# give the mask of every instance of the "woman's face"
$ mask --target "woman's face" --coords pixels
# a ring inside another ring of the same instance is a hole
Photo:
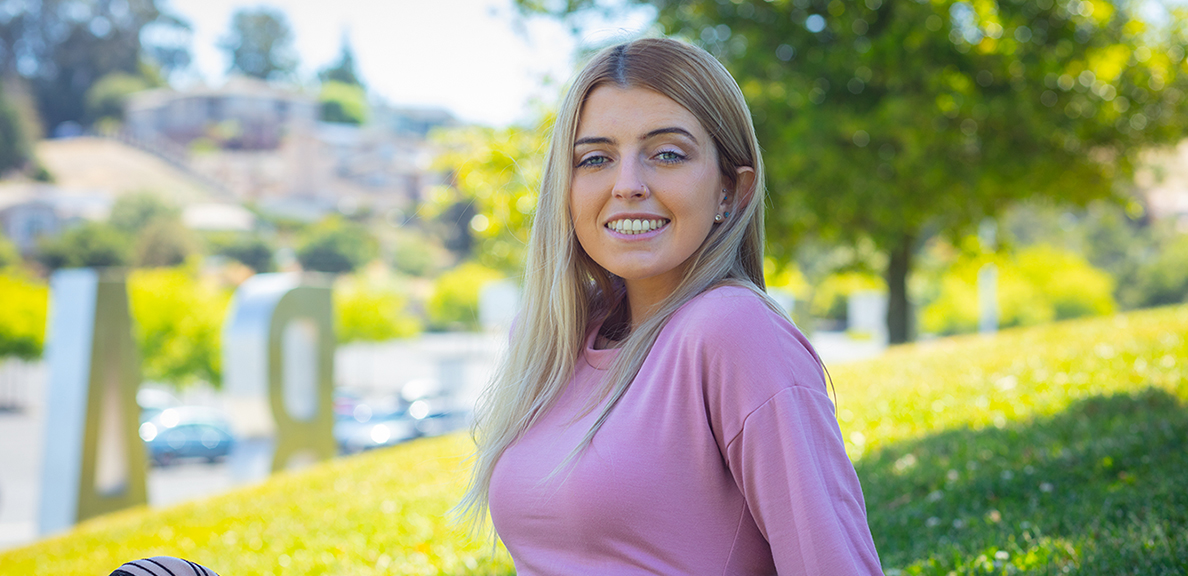
[[[580,115],[573,153],[574,167],[570,193],[571,214],[576,235],[583,249],[597,264],[627,281],[629,296],[638,287],[650,292],[653,298],[662,298],[676,288],[685,270],[685,264],[711,232],[716,215],[727,212],[729,183],[719,171],[717,151],[708,133],[692,113],[668,97],[652,90],[605,85],[595,88],[587,98]]]

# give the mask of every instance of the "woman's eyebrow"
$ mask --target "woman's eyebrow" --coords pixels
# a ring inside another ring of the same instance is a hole
[[[667,134],[674,134],[683,135],[697,144],[699,143],[695,136],[687,130],[679,127],[666,127],[650,131],[640,137],[640,141],[647,140],[656,136]],[[574,144],[575,147],[587,144],[612,144],[616,142],[613,139],[605,137],[599,137],[591,136],[577,139]]]
[[[607,144],[614,143],[613,139],[605,137],[586,137],[577,139],[574,143],[575,147],[586,144]]]
[[[682,135],[693,141],[696,145],[700,143],[689,131],[679,127],[666,127],[653,130],[642,136],[640,140],[646,140],[659,135],[668,134],[675,134]]]

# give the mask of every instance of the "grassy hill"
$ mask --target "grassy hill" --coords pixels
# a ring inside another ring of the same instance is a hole
[[[833,367],[839,418],[865,491],[871,527],[887,574],[1186,574],[1188,562],[1188,305],[1006,332],[994,337],[955,338],[898,348],[876,360]],[[464,483],[465,436],[455,435],[327,463],[302,473],[278,475],[262,485],[162,511],[131,510],[84,523],[69,534],[0,555],[0,574],[104,574],[125,560],[156,554],[182,555],[225,574],[511,574],[512,566],[504,551],[464,538],[443,519]]]

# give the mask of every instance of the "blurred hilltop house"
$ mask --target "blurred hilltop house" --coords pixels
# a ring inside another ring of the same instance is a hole
[[[235,200],[255,202],[261,209],[304,220],[313,220],[334,209],[349,211],[366,206],[377,212],[405,209],[421,199],[422,190],[438,181],[427,170],[434,153],[426,138],[431,129],[457,125],[455,118],[444,110],[377,106],[372,112],[372,121],[363,126],[318,121],[318,102],[310,96],[246,76],[233,76],[218,89],[199,87],[183,91],[164,88],[131,95],[126,106],[126,128],[119,136],[145,150],[178,156],[187,169],[213,182]]]

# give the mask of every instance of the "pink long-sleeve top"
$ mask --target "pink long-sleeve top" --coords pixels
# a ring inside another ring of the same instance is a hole
[[[804,336],[790,322],[767,307],[756,294],[742,287],[718,287],[694,298],[675,313],[661,333],[629,389],[577,461],[550,477],[591,427],[600,410],[581,415],[619,351],[593,349],[598,326],[590,333],[569,385],[551,409],[506,450],[495,466],[489,493],[492,519],[521,576],[544,575],[708,574],[717,575],[865,575],[882,573],[867,522],[861,487],[845,449],[818,359]]]

